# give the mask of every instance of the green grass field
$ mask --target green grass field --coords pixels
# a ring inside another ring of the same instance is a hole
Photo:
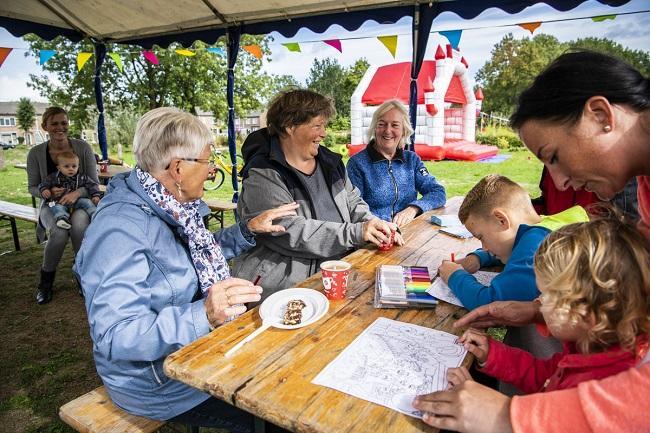
[[[36,242],[33,224],[19,222],[22,251],[14,252],[9,223],[0,221],[0,304],[4,307],[0,319],[0,381],[0,431],[15,432],[73,432],[58,419],[58,407],[101,384],[94,367],[84,304],[73,281],[71,270],[73,258],[69,247],[60,263],[55,286],[54,301],[44,306],[38,306],[33,300],[44,247]],[[528,151],[517,151],[507,161],[497,164],[445,161],[427,163],[427,167],[446,188],[450,197],[464,194],[483,176],[490,173],[503,174],[520,183],[535,197],[540,193],[537,186],[542,166]],[[26,171],[12,166],[26,161],[27,148],[20,146],[16,149],[4,152],[5,168],[0,171],[0,200],[31,205],[31,198],[27,191]],[[231,199],[233,189],[228,185],[206,195],[212,198]],[[180,426],[168,426],[161,431],[182,431]],[[234,222],[232,216],[228,215],[226,224]],[[131,155],[125,155],[125,160],[133,162]]]

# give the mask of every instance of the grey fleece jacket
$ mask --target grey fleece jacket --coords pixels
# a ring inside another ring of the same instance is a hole
[[[254,281],[257,276],[261,277],[259,284],[264,288],[263,298],[277,291],[291,287],[318,271],[322,261],[340,258],[352,250],[363,245],[363,222],[374,218],[368,207],[361,197],[358,189],[350,182],[340,156],[323,147],[319,149],[317,160],[329,185],[332,197],[343,222],[333,222],[313,219],[314,212],[313,201],[319,199],[311,196],[294,168],[288,165],[277,140],[272,139],[267,153],[258,154],[251,159],[245,168],[241,195],[238,205],[238,212],[242,219],[247,221],[264,211],[294,201],[298,203],[297,216],[281,218],[276,223],[285,227],[285,232],[261,235],[256,238],[257,246],[234,260],[234,276]]]

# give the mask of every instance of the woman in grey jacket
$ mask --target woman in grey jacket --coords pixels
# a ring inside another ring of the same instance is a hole
[[[332,100],[309,90],[293,90],[279,94],[272,102],[267,112],[268,140],[255,143],[255,151],[249,154],[249,148],[241,151],[249,157],[244,171],[241,197],[237,208],[243,219],[253,218],[262,211],[293,200],[299,204],[297,216],[283,218],[279,223],[285,228],[284,232],[259,236],[255,247],[234,261],[234,272],[238,277],[252,279],[259,276],[267,296],[278,290],[288,288],[317,272],[322,261],[338,258],[368,242],[378,245],[386,241],[397,228],[395,224],[383,221],[373,216],[356,188],[351,184],[340,156],[319,145],[326,135],[325,128],[330,117],[334,115]],[[403,239],[396,233],[396,242],[401,245]],[[266,134],[258,133],[255,137],[262,138]]]
[[[59,107],[49,107],[42,116],[42,126],[51,139],[32,148],[28,154],[27,161],[28,188],[31,195],[37,198],[42,199],[39,184],[50,174],[57,171],[56,164],[58,155],[64,152],[72,152],[78,156],[79,160],[78,174],[86,176],[98,184],[96,164],[94,154],[90,146],[85,141],[68,137],[69,120],[66,111]],[[58,227],[52,212],[43,199],[39,211],[39,220],[48,232],[48,241],[45,247],[38,288],[36,296],[38,304],[44,304],[51,301],[56,270],[69,237],[72,241],[72,245],[75,252],[79,250],[84,233],[91,219],[86,212],[74,212],[71,216],[71,229],[65,229]],[[73,204],[81,197],[90,198],[85,188],[80,188],[66,193],[62,188],[53,187],[52,192],[55,196],[62,195],[57,201],[61,204],[69,205]]]

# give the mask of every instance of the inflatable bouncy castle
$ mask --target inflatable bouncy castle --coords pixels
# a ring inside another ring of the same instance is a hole
[[[468,160],[478,160],[496,155],[498,151],[497,147],[475,144],[475,128],[477,114],[480,110],[483,96],[481,91],[473,92],[467,62],[458,51],[447,45],[445,49],[438,45],[434,60],[424,60],[417,81],[418,92],[417,99],[417,124],[415,130],[415,150],[423,160],[457,159]],[[397,99],[403,102],[408,110],[411,62],[403,62],[380,66],[370,66],[351,97],[351,143],[348,147],[350,156],[362,150],[368,142],[368,130],[375,108],[388,99]]]

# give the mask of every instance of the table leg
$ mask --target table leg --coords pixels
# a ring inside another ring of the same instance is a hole
[[[266,421],[263,419],[256,416],[254,418],[254,432],[257,433],[265,433],[266,431]]]
[[[16,224],[15,219],[10,217],[9,219],[11,226],[13,239],[16,251],[20,251],[20,246],[19,241],[17,228]]]

